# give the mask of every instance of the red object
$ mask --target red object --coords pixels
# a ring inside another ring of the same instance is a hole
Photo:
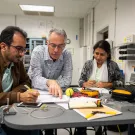
[[[89,97],[87,96],[89,95],[78,92],[73,92],[75,93],[71,96],[74,97]]]
[[[71,96],[74,97],[90,97],[88,95],[80,92],[73,92],[75,93]],[[94,96],[96,97],[92,97],[94,98],[98,98],[98,96]]]

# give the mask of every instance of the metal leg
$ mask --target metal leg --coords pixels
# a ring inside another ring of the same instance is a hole
[[[54,134],[57,135],[57,129],[54,129]]]
[[[128,124],[128,135],[135,135],[134,124]]]
[[[70,130],[70,135],[72,135],[72,128],[68,129]]]
[[[104,126],[103,133],[106,135],[107,135],[107,130],[106,126]]]
[[[102,135],[102,126],[99,126],[97,131],[95,131],[95,135]]]

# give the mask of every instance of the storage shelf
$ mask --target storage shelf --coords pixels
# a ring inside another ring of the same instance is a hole
[[[46,39],[44,38],[27,38],[26,47],[27,51],[24,57],[24,61],[23,59],[24,65],[26,70],[28,70],[29,66],[30,66],[30,62],[31,54],[34,48],[39,45],[46,45]]]
[[[122,60],[135,60],[135,56],[120,56],[119,59]]]
[[[135,60],[135,43],[129,43],[131,44],[126,44],[125,46],[125,44],[120,46],[119,48],[120,50],[119,49],[119,54],[122,55],[118,58],[121,60]]]

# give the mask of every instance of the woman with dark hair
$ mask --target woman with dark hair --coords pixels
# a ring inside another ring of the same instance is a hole
[[[116,62],[112,61],[111,58],[111,50],[110,45],[107,41],[103,40],[101,40],[96,43],[93,48],[93,59],[91,60],[86,61],[82,70],[81,75],[79,81],[79,85],[80,87],[84,87],[88,88],[91,87],[108,88],[113,88],[121,86],[123,86],[124,82],[124,79]],[[74,135],[87,135],[86,131],[86,127],[79,127],[81,128],[76,128],[76,131]],[[96,135],[100,135],[102,131],[102,129],[103,128],[99,127],[95,134]]]
[[[124,78],[120,72],[120,70],[116,62],[112,61],[111,58],[111,52],[110,45],[107,41],[103,40],[101,40],[96,43],[93,48],[93,59],[91,60],[86,61],[82,70],[81,75],[79,81],[79,86],[82,87],[91,87],[108,88],[113,88],[121,86],[123,86],[124,82]]]

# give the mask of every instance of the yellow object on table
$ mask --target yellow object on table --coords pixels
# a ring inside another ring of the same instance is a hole
[[[96,111],[92,111],[92,113],[86,115],[85,118],[87,119],[91,117],[96,114],[105,114],[116,115],[116,112],[111,111],[109,112]]]
[[[74,94],[74,92],[72,88],[67,88],[65,94],[70,97]]]
[[[91,97],[96,97],[97,96],[98,97],[99,96],[99,92],[97,90],[93,90],[87,89],[89,90],[85,89],[82,89],[80,92],[84,94],[86,94]]]

